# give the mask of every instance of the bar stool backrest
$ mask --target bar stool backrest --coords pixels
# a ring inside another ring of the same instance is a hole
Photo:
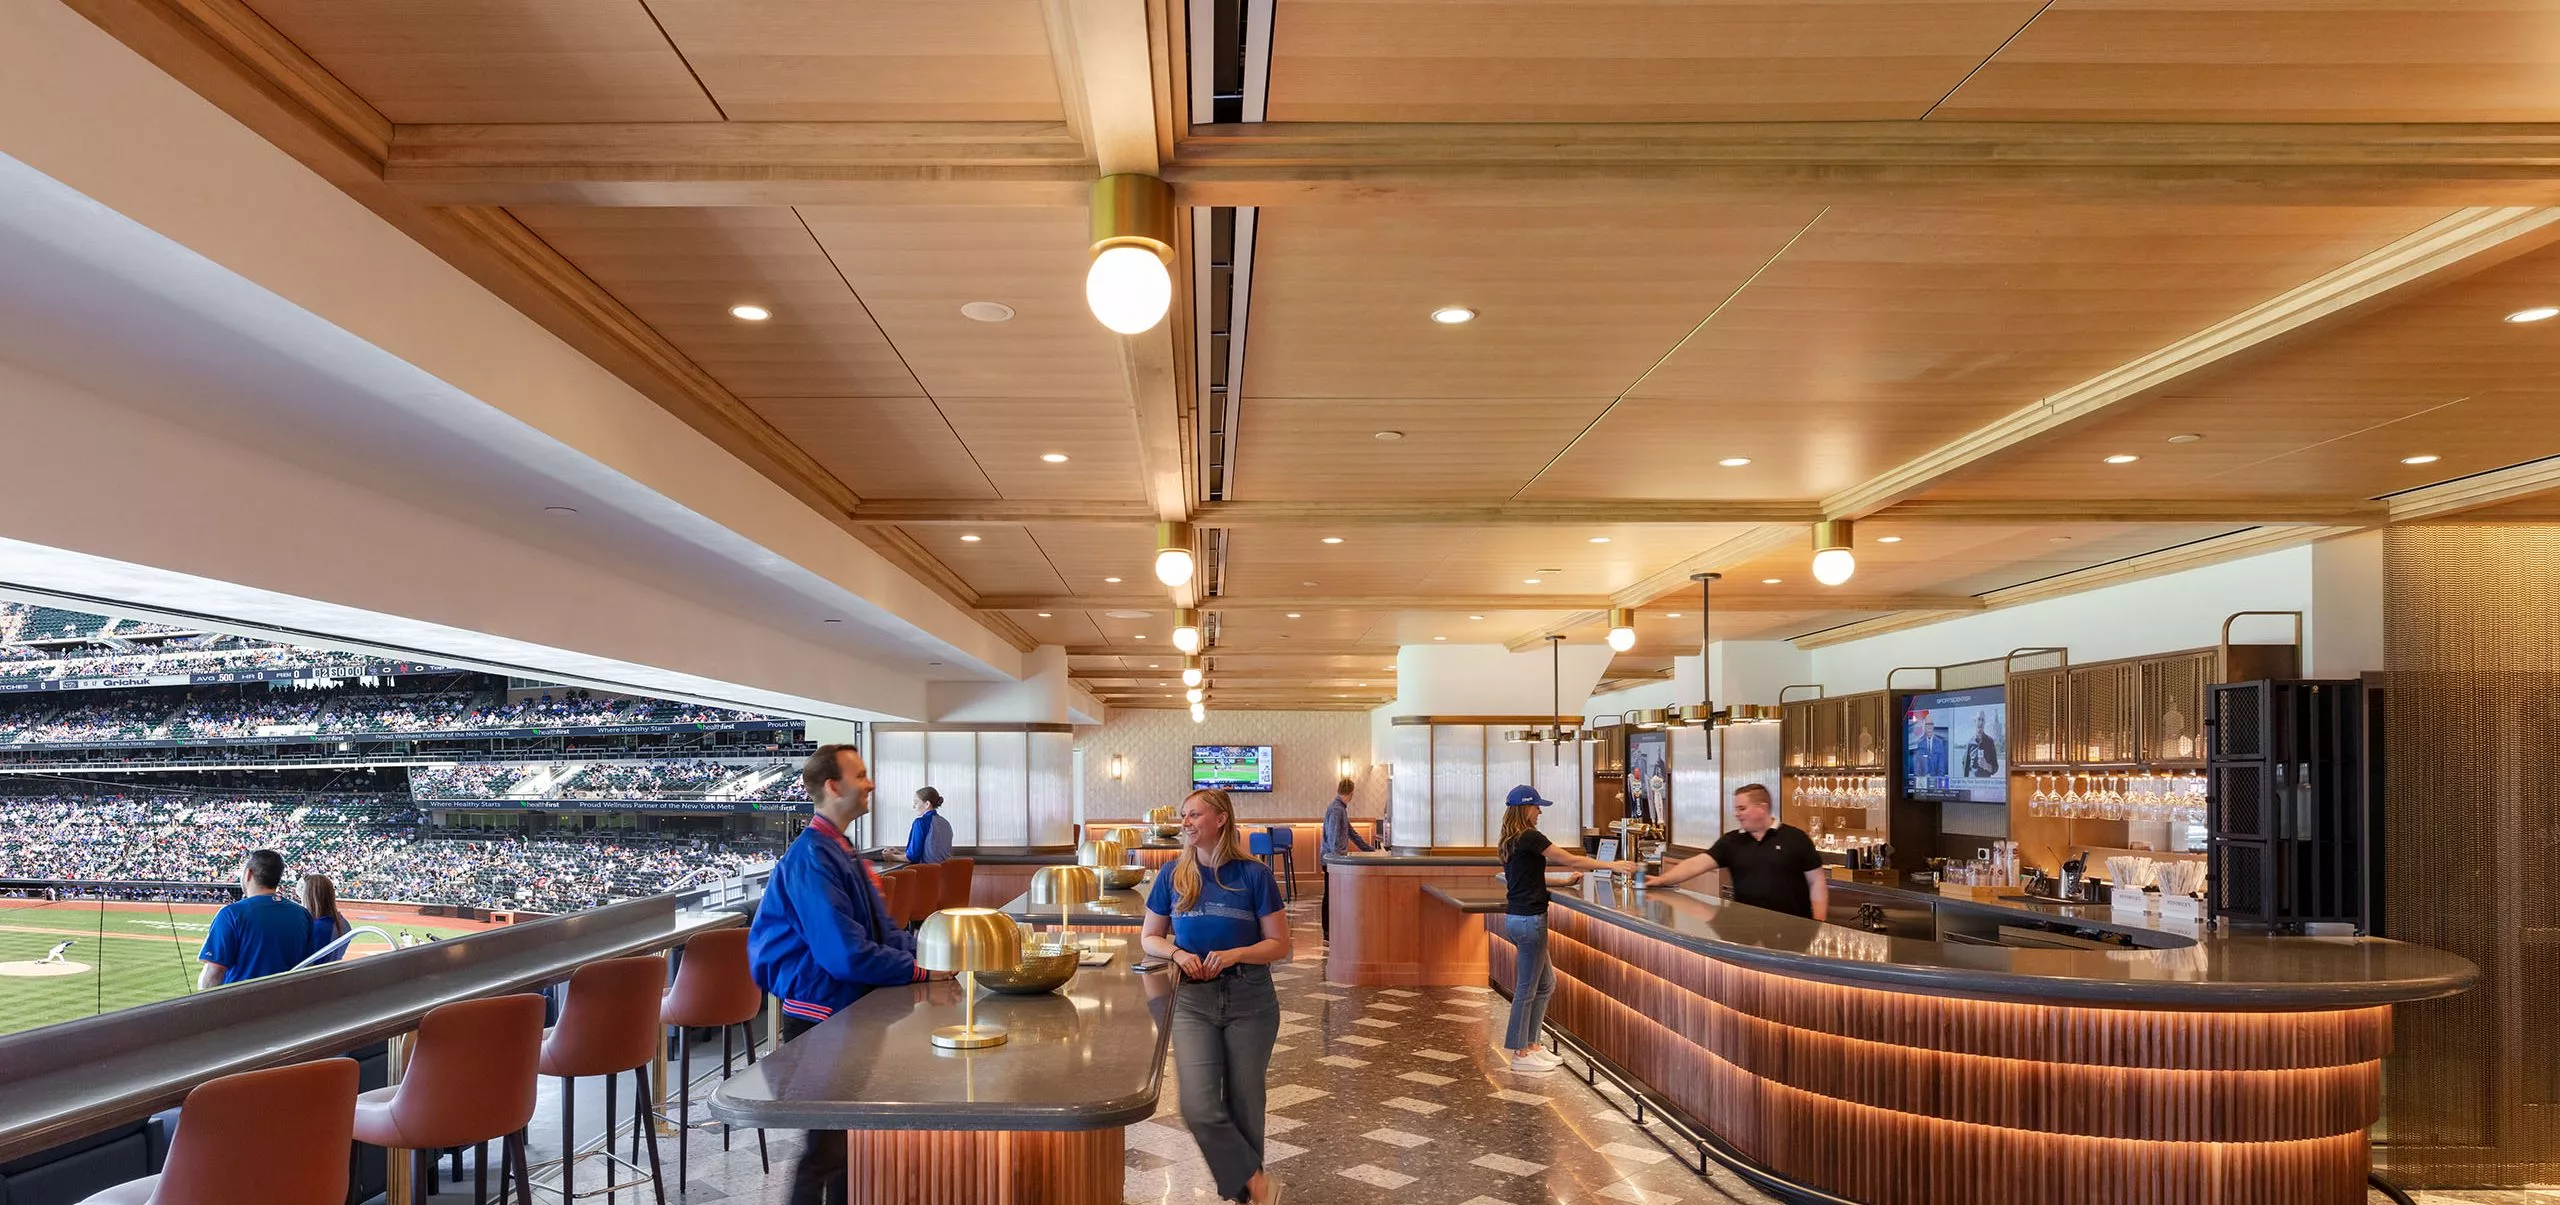
[[[762,995],[752,978],[748,950],[748,931],[744,926],[701,933],[685,943],[673,987],[666,993],[661,1008],[663,1023],[691,1028],[713,1028],[753,1021],[761,1011]]]
[[[541,1074],[577,1077],[617,1074],[647,1064],[655,1057],[660,1039],[659,1012],[667,981],[665,956],[649,955],[588,962],[572,974],[558,1023],[543,1045]]]
[[[941,864],[914,864],[905,873],[913,877],[908,886],[910,896],[903,922],[910,924],[916,923],[940,908],[943,874]]]
[[[941,909],[969,906],[974,874],[974,858],[953,857],[940,864],[942,880],[936,908]]]
[[[1278,852],[1290,852],[1294,850],[1294,826],[1276,825],[1268,829],[1274,849]]]
[[[529,1124],[534,1110],[546,1004],[542,995],[528,993],[448,1004],[429,1011],[419,1024],[413,1052],[393,1103],[392,1120],[414,1150],[475,1144],[515,1132]]]
[[[359,1070],[353,1059],[335,1058],[216,1078],[194,1088],[186,1098],[164,1170],[149,1199],[156,1205],[337,1205],[344,1200]]]
[[[1270,830],[1248,833],[1248,851],[1250,855],[1260,859],[1268,859],[1274,854],[1274,842]]]
[[[911,873],[903,868],[884,873],[879,877],[888,918],[893,924],[904,924],[909,888],[912,878]]]

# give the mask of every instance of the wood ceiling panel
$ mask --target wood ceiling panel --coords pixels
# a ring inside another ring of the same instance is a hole
[[[1601,595],[1627,587],[1671,565],[1751,531],[1747,525],[1666,525],[1646,526],[1479,527],[1445,533],[1447,552],[1428,568],[1416,567],[1412,590],[1424,593]],[[1591,543],[1593,537],[1607,538],[1608,544]]]
[[[511,210],[521,221],[726,387],[741,398],[910,396],[924,392],[827,256],[789,208],[528,208]],[[763,305],[773,316],[762,322],[742,322],[728,311],[741,302]]]
[[[250,7],[388,119],[398,123],[644,122],[717,121],[721,116],[639,0],[250,0]]]
[[[2560,390],[2560,320],[2521,324],[2502,321],[2505,315],[2532,306],[2560,303],[2560,247],[2533,252],[2185,385],[2174,394],[2084,422],[1931,489],[1932,499],[1995,497],[2155,498],[2284,495],[2330,500],[2366,499],[2560,450],[2560,408],[2536,402]],[[2397,458],[2420,453],[2446,457],[2429,466],[2401,466]],[[2118,452],[2140,455],[2133,465],[2105,466],[2101,458]],[[2203,435],[2198,443],[2167,445],[2168,435]]]
[[[1089,216],[1083,208],[917,207],[894,208],[802,207],[801,215],[920,381],[936,396],[983,398],[1127,397],[1114,336],[1093,319],[1082,294],[1089,249]],[[1017,311],[1009,322],[978,322],[959,313],[962,304],[981,300],[1001,302]]]
[[[2433,210],[2089,206],[2020,210],[1834,209],[1596,425],[1590,435],[1523,495],[1530,498],[1818,496],[1848,487],[2045,396],[2180,339],[2352,259],[2441,215]],[[1744,471],[1711,471],[1717,458],[1752,457]]]
[[[1067,580],[1067,593],[1125,598],[1134,595],[1152,596],[1164,591],[1153,575],[1154,534],[1143,527],[1125,525],[1037,524],[1029,528],[1035,541]],[[1123,579],[1118,584],[1107,581],[1112,576]],[[1171,608],[1169,597],[1160,610]]]
[[[1049,594],[1063,592],[1067,585],[1025,528],[1019,526],[991,525],[972,529],[943,526],[907,526],[898,529],[964,581],[976,594]]]
[[[2560,10],[2538,0],[2506,0],[2450,5],[2422,0],[2058,0],[1954,93],[1932,116],[1998,120],[2353,122],[2538,122],[2560,117]]]
[[[1861,525],[1857,535],[1857,571],[1851,581],[1835,588],[1816,585],[1810,572],[1811,544],[1765,554],[1728,569],[1714,592],[1719,602],[1765,596],[1794,597],[1836,589],[1842,593],[1962,595],[1978,594],[2204,539],[2233,530],[2232,524],[1897,524]],[[1659,600],[1652,609],[1689,611],[1695,594],[1685,591],[1676,599]],[[1881,544],[1880,537],[1902,535],[1901,543]]]
[[[1597,416],[1610,399],[1247,399],[1244,405],[1234,500],[1315,501],[1355,497],[1367,500],[1505,500],[1523,486]],[[1379,431],[1399,431],[1401,438],[1386,442],[1375,437]]]
[[[1724,121],[1918,118],[2035,13],[2038,0],[1783,3],[1725,0],[1655,3],[1601,0],[1523,4],[1489,0],[1288,0],[1280,8],[1271,69],[1270,118],[1277,121]]]
[[[1032,611],[1010,611],[1003,613],[1041,644],[1053,644],[1063,646],[1092,645],[1103,641],[1102,629],[1083,611],[1053,611],[1047,619]]]
[[[1245,394],[1253,398],[1544,398],[1614,396],[1626,389],[1814,217],[1815,210],[1786,208],[1457,208],[1340,206],[1265,209],[1257,227]],[[1449,304],[1475,308],[1480,317],[1460,327],[1434,324],[1428,314]]]
[[[745,121],[914,121],[1059,120],[1064,117],[1038,0],[940,0],[927,4],[857,0],[651,0],[651,9],[729,119]]]
[[[945,398],[940,399],[941,410],[1005,499],[1099,499],[1143,501],[1136,423],[1126,401]],[[1068,456],[1066,463],[1052,464],[1040,459],[1051,452]]]
[[[860,497],[985,499],[999,496],[930,398],[762,398],[747,403]]]
[[[1340,532],[1275,525],[1230,531],[1223,593],[1230,597],[1304,595],[1320,590],[1323,596],[1409,593],[1416,579],[1448,553],[1451,531],[1426,525],[1363,527]],[[1340,533],[1346,542],[1338,545],[1321,544],[1321,536]]]

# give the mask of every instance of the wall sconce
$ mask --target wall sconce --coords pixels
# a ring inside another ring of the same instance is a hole
[[[1115,781],[1124,781],[1126,772],[1126,765],[1124,757],[1120,754],[1115,753],[1111,757],[1108,764],[1108,776]]]
[[[1354,774],[1354,760],[1350,757],[1344,756],[1337,759],[1337,778],[1342,779],[1351,779]]]

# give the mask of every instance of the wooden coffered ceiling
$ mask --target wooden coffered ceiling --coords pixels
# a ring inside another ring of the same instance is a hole
[[[1597,0],[948,0],[64,0],[1020,645],[1066,645],[1076,676],[1113,705],[1178,706],[1168,595],[1151,576],[1152,522],[1187,517],[1210,533],[1217,698],[1233,707],[1365,707],[1390,694],[1397,645],[1592,636],[1607,606],[1637,606],[1640,644],[1611,677],[1637,679],[1698,638],[1690,572],[1722,570],[1716,637],[1827,641],[2389,523],[2466,514],[2548,520],[2560,441],[2560,325],[2501,321],[2560,296],[2560,9],[2379,0],[1933,0],[1805,5]],[[1112,336],[1084,312],[1085,186],[1106,170],[1160,173],[1188,206],[1252,206],[1240,324],[1193,288],[1220,252],[1182,237],[1173,317],[1144,337]],[[1809,581],[1805,525],[1828,516],[1860,519],[1859,576],[1836,590]],[[1202,362],[1243,347],[1230,399]],[[1479,312],[1463,327],[1428,321],[1445,304]],[[1001,323],[962,315],[980,300],[1012,309]]]

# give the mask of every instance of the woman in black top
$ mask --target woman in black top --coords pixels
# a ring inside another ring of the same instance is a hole
[[[1540,809],[1552,805],[1531,786],[1521,785],[1510,790],[1498,848],[1506,886],[1505,933],[1516,953],[1512,1000],[1505,1043],[1514,1071],[1545,1074],[1561,1067],[1561,1058],[1539,1048],[1544,1014],[1556,982],[1548,952],[1546,915],[1549,903],[1547,868],[1550,864],[1576,871],[1607,870],[1632,873],[1632,862],[1604,863],[1555,846],[1537,827]]]

